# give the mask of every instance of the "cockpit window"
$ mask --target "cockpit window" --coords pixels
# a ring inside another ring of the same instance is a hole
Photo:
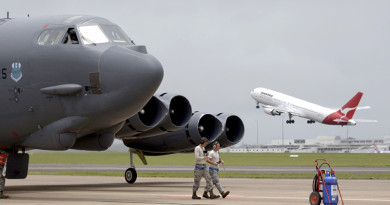
[[[59,44],[64,35],[65,31],[64,29],[49,29],[51,30],[46,30],[42,32],[38,38],[37,43],[40,45],[46,45],[44,46],[50,45],[54,45]]]
[[[109,38],[110,38],[112,42],[116,42],[123,43],[129,42],[128,38],[121,30],[118,26],[112,25],[103,25],[101,26],[108,37]]]
[[[74,28],[69,28],[66,34],[63,39],[62,43],[65,44],[79,44],[79,39],[78,41],[77,35]]]
[[[84,44],[92,44],[105,43],[109,42],[109,40],[103,32],[98,25],[94,25],[90,26],[82,26],[78,27],[80,34],[80,36]]]

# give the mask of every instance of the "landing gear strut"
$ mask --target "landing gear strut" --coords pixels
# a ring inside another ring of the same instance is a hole
[[[132,149],[129,149],[130,155],[130,168],[128,168],[125,172],[125,181],[126,179],[127,183],[132,184],[136,181],[137,177],[137,173],[135,169],[135,167],[133,163],[133,154]]]
[[[287,124],[292,124],[296,121],[292,120],[292,116],[294,116],[290,113],[288,113],[289,115],[289,120],[286,121]]]

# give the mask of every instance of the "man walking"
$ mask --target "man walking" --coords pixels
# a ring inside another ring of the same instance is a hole
[[[213,150],[209,153],[208,158],[211,160],[207,161],[210,163],[209,172],[213,183],[221,194],[224,199],[230,192],[231,191],[224,191],[219,181],[219,177],[218,175],[219,169],[219,165],[220,163],[224,164],[224,161],[220,158],[219,154],[220,144],[217,141],[213,142]]]
[[[7,157],[7,153],[4,151],[0,150],[0,199],[6,199],[10,197],[8,196],[3,194],[5,186],[5,178],[3,174],[4,168],[6,164]]]
[[[194,177],[193,192],[192,199],[200,199],[202,198],[198,197],[196,193],[199,187],[202,176],[205,178],[206,182],[206,188],[205,186],[203,197],[206,198],[214,199],[220,197],[215,195],[214,196],[212,182],[206,164],[206,159],[208,162],[207,154],[207,150],[206,152],[205,148],[208,144],[208,142],[207,138],[203,137],[202,138],[200,143],[197,147],[196,146],[194,151],[196,163],[194,170]],[[210,195],[209,197],[208,193],[209,191]]]

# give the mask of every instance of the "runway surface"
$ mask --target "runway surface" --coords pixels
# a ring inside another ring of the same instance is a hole
[[[99,171],[114,172],[124,172],[130,165],[112,165],[90,164],[29,164],[29,171],[88,171],[95,172]],[[256,173],[315,173],[315,167],[260,167],[238,166],[226,166],[219,169],[224,172]],[[194,166],[174,166],[152,165],[136,165],[137,172],[193,172]],[[370,173],[390,173],[390,167],[335,167],[334,170],[338,173],[349,173],[353,174]]]
[[[93,205],[114,204],[226,204],[257,204],[272,205],[289,204],[296,205],[309,204],[308,199],[311,189],[312,180],[306,179],[262,179],[222,178],[221,182],[225,189],[230,190],[231,194],[227,198],[211,200],[207,199],[195,200],[191,199],[193,178],[138,178],[135,184],[126,184],[123,177],[74,176],[58,176],[30,175],[27,179],[19,180],[7,180],[5,192],[13,197],[11,199],[1,200],[0,204],[62,204],[66,205],[73,204],[89,204]],[[381,205],[390,204],[390,196],[389,192],[390,180],[339,180],[340,189],[344,199],[344,203],[350,205],[362,205],[370,204]],[[198,195],[202,194],[205,183],[203,178],[201,183],[201,187],[198,191]]]

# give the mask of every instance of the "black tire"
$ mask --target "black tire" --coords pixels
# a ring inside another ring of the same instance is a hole
[[[135,169],[133,168],[128,168],[125,172],[125,181],[126,179],[127,183],[132,184],[136,181],[137,177],[137,173]]]
[[[319,192],[312,192],[309,197],[309,201],[310,205],[320,205],[321,201],[321,194],[320,196]]]

